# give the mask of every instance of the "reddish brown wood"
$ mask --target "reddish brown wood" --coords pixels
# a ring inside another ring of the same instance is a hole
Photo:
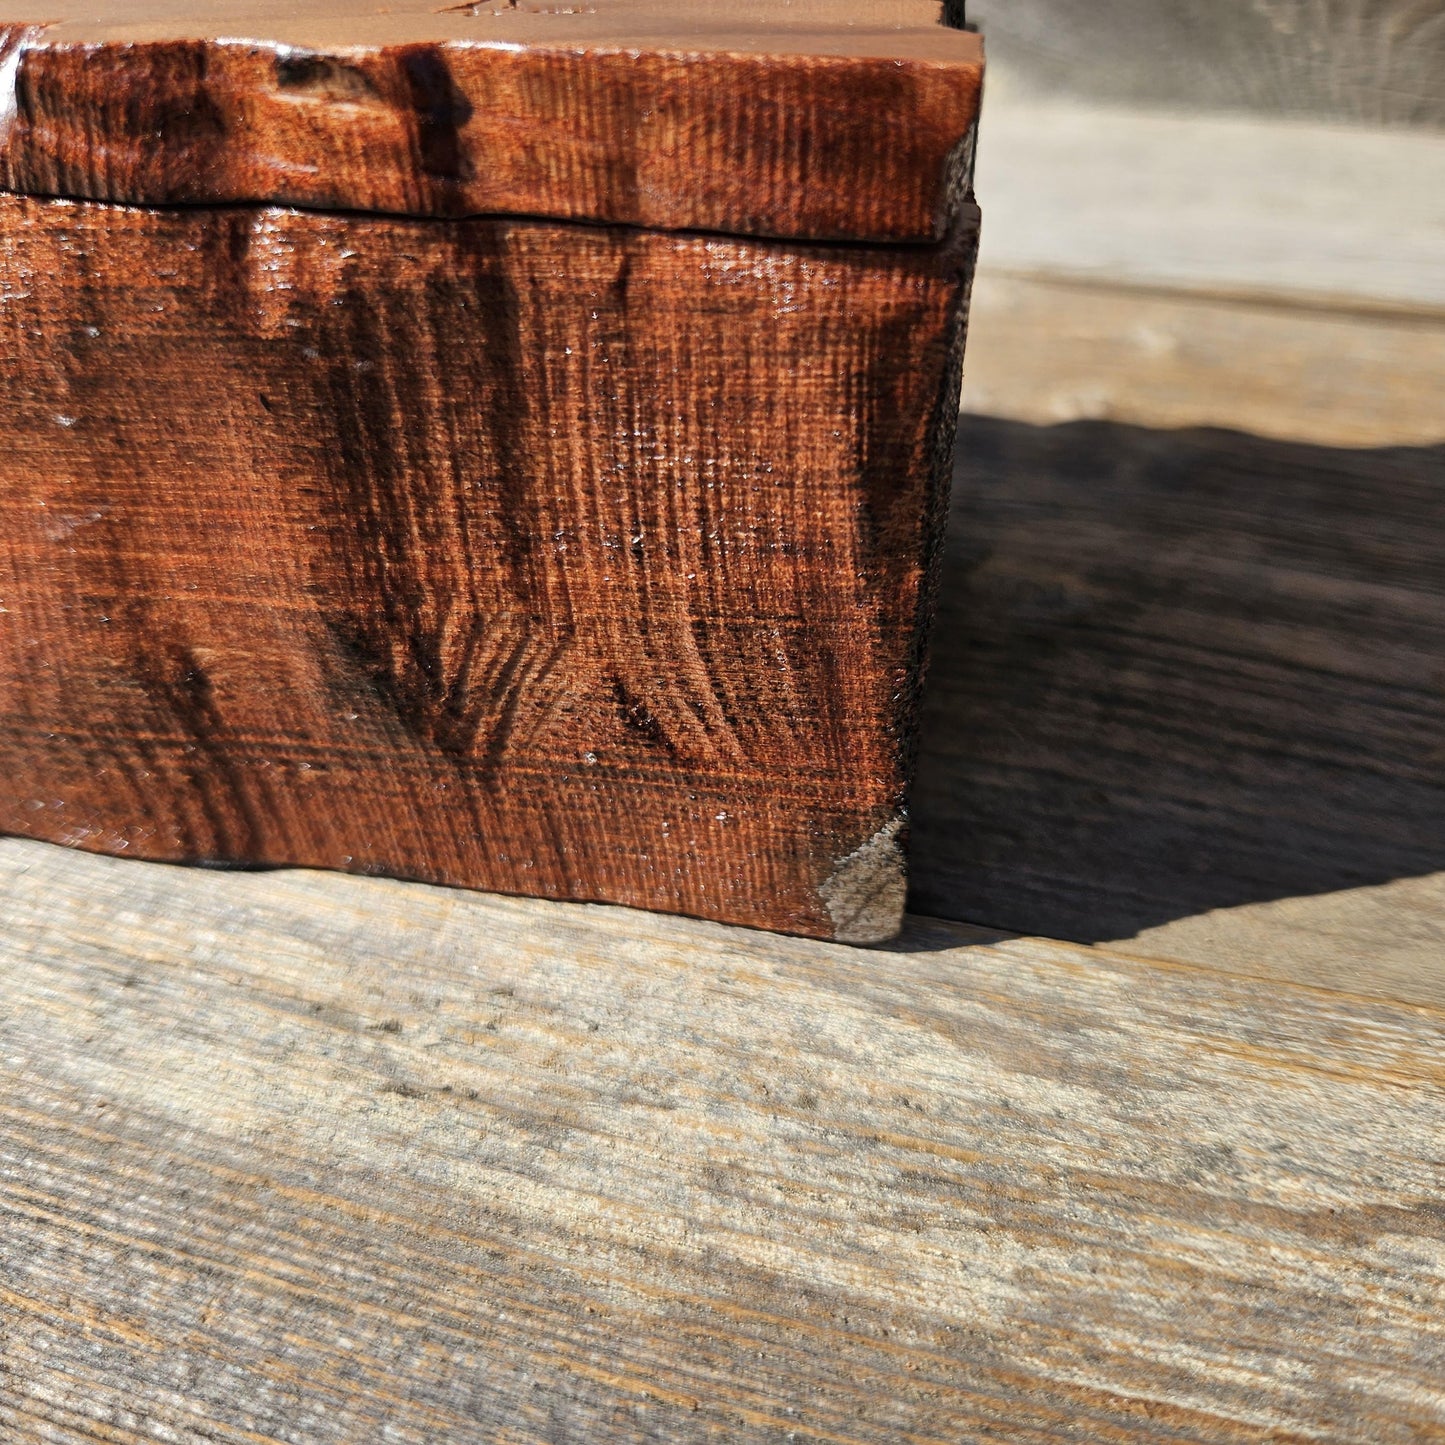
[[[1,829],[97,849],[176,860],[342,867],[551,896],[626,902],[845,938],[883,937],[900,919],[905,792],[932,561],[939,539],[975,222],[967,192],[981,55],[930,0],[845,0],[426,4],[313,0],[288,17],[248,0],[77,0],[40,15],[27,0],[0,0],[0,506]]]
[[[506,219],[446,222],[252,208],[165,211],[6,196],[0,220],[0,830],[128,856],[345,868],[565,898],[608,900],[860,941],[889,934],[902,910],[902,827],[929,583],[944,511],[975,216],[964,206],[945,245],[914,247],[819,246]]]
[[[942,240],[968,188],[982,69],[978,37],[943,25],[939,0],[517,0],[448,5],[437,0],[318,0],[275,8],[244,0],[0,0],[0,187],[14,191],[146,204],[267,202],[436,216],[510,214],[809,239]]]

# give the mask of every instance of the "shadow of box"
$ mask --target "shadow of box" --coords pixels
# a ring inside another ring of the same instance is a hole
[[[1045,427],[970,416],[961,422],[954,497],[914,798],[913,908],[924,913],[1079,941],[1117,940],[1172,919],[1238,905],[1377,884],[1445,869],[1445,546],[1441,502],[1445,447],[1337,450],[1210,430],[1168,432],[1092,421]]]

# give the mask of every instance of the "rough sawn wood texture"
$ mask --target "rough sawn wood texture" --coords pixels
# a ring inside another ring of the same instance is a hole
[[[506,891],[616,901],[864,942],[891,934],[902,916],[904,802],[931,580],[943,528],[975,218],[967,207],[941,247],[817,246],[508,219],[449,222],[255,208],[159,210],[3,196],[0,208],[0,695],[0,830],[134,857],[349,868]]]
[[[578,6],[311,3],[288,18],[251,3],[192,4],[82,4],[42,16],[0,3],[0,187],[0,448],[0,757],[9,772],[0,829],[133,856],[253,864],[308,863],[570,898],[612,900],[866,942],[891,933],[902,915],[906,788],[933,568],[939,550],[976,220],[967,197],[982,53],[933,3],[694,6],[613,0]]]
[[[982,72],[978,37],[945,25],[939,0],[592,0],[588,3],[438,4],[436,0],[395,0],[387,6],[323,0],[272,8],[254,0],[0,0],[0,187],[20,192],[153,204],[253,201],[445,216],[500,213],[816,239],[943,240],[968,188]]]
[[[127,864],[9,839],[0,843],[0,1426],[6,1441],[196,1441],[314,1445],[629,1441],[956,1445],[964,1441],[1420,1444],[1445,1437],[1445,1014],[1115,957],[1101,951],[923,923],[889,956],[676,919],[315,874],[228,875]]]

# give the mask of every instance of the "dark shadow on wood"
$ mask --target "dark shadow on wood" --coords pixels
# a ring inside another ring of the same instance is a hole
[[[1325,449],[1212,430],[1166,432],[1092,421],[1047,428],[969,416],[960,427],[954,498],[913,805],[913,911],[1000,928],[1086,941],[1125,938],[1140,929],[1216,908],[1375,884],[1445,869],[1445,447],[1359,451]]]

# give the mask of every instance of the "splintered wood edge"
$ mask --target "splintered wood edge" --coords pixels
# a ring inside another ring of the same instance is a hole
[[[899,813],[854,851],[842,858],[818,890],[833,926],[833,941],[854,944],[879,944],[895,938],[903,928],[907,890],[907,859],[901,838],[907,819]]]
[[[242,5],[206,11],[209,30],[163,4],[85,22],[26,18],[18,4],[0,5],[0,189],[144,205],[268,203],[442,217],[500,214],[807,240],[933,242],[942,239],[971,187],[973,144],[984,65],[979,37],[942,24],[942,7],[919,0],[893,0],[893,26],[866,20],[858,5],[839,6],[837,24],[780,24],[747,11],[723,25],[668,15],[648,0],[576,16],[510,11],[480,32],[470,14],[424,9],[413,1],[387,17],[349,17],[338,4],[314,6],[293,22],[249,17]]]

